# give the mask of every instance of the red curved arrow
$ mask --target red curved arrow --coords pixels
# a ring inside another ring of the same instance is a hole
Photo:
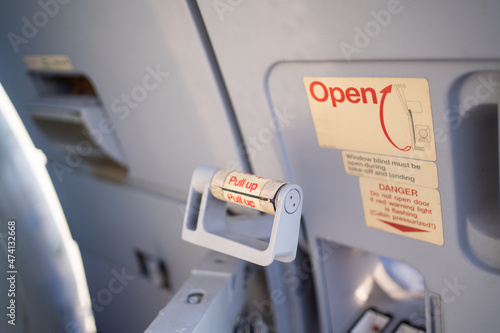
[[[380,120],[382,129],[386,137],[391,144],[398,149],[402,151],[409,151],[411,148],[411,146],[406,146],[405,148],[401,148],[396,145],[392,140],[389,135],[385,126],[383,111],[383,107],[386,95],[392,91],[392,84],[379,91],[383,94],[381,99],[380,106]]]

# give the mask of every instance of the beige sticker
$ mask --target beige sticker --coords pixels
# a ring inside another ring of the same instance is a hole
[[[305,87],[319,144],[323,147],[358,151],[435,161],[436,157],[433,125],[428,81],[424,78],[406,78],[316,77],[303,77]]]
[[[346,173],[358,176],[363,176],[408,184],[434,188],[438,188],[438,180],[437,167],[435,163],[427,161],[401,158],[383,155],[379,155],[346,151],[343,151],[342,154]]]
[[[254,196],[259,196],[265,184],[266,184],[271,180],[266,178],[261,177],[241,172],[235,171],[228,174],[225,179],[223,186],[224,189],[247,194]]]
[[[260,200],[254,197],[243,195],[242,194],[229,191],[223,190],[223,195],[226,200],[226,201],[238,204],[247,207],[253,208],[262,211],[263,209],[260,203]]]
[[[385,181],[363,177],[359,177],[360,186],[366,222],[367,226],[427,242],[439,245],[444,245],[443,234],[440,195],[438,190],[434,189]]]
[[[64,55],[28,55],[23,58],[28,69],[33,70],[44,70],[67,71],[73,71],[73,66],[68,56]]]

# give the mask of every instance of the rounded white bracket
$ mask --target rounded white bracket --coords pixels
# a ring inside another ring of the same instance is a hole
[[[262,219],[269,220],[272,226],[268,241],[233,231],[228,224],[232,223],[226,216],[226,202],[216,199],[210,191],[211,178],[219,169],[205,166],[200,166],[193,173],[183,226],[182,237],[185,241],[247,261],[263,266],[270,265],[275,259],[284,262],[290,262],[295,259],[299,235],[303,196],[301,188],[297,185],[285,184],[278,191],[275,198],[276,210],[274,217],[269,214],[261,214],[249,217],[248,220],[254,220],[257,228],[262,227]]]

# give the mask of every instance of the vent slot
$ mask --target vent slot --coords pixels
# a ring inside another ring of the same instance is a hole
[[[97,96],[95,89],[87,77],[80,74],[64,74],[42,73],[32,73],[32,78],[35,83],[35,86],[40,96],[53,95],[65,95],[63,96],[72,95]]]
[[[30,115],[40,131],[62,154],[60,159],[60,163],[66,163],[68,154],[75,155],[74,161],[86,161],[92,168],[92,175],[119,182],[125,181],[127,173],[126,161],[116,136],[111,119],[108,118],[96,91],[88,78],[81,74],[67,73],[42,73],[32,72],[31,75],[39,96],[30,103],[28,107]],[[70,168],[75,167],[73,162]]]

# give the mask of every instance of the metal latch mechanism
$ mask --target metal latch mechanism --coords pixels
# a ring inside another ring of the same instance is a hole
[[[182,236],[183,240],[263,266],[271,264],[275,259],[284,262],[290,262],[295,259],[299,235],[303,196],[301,188],[297,185],[255,176],[241,172],[204,166],[200,166],[193,173],[183,226]],[[268,213],[242,217],[238,216],[226,216],[226,201],[258,210]],[[232,226],[243,221],[251,225],[252,235],[248,232],[240,232]],[[261,235],[267,231],[267,235]]]

